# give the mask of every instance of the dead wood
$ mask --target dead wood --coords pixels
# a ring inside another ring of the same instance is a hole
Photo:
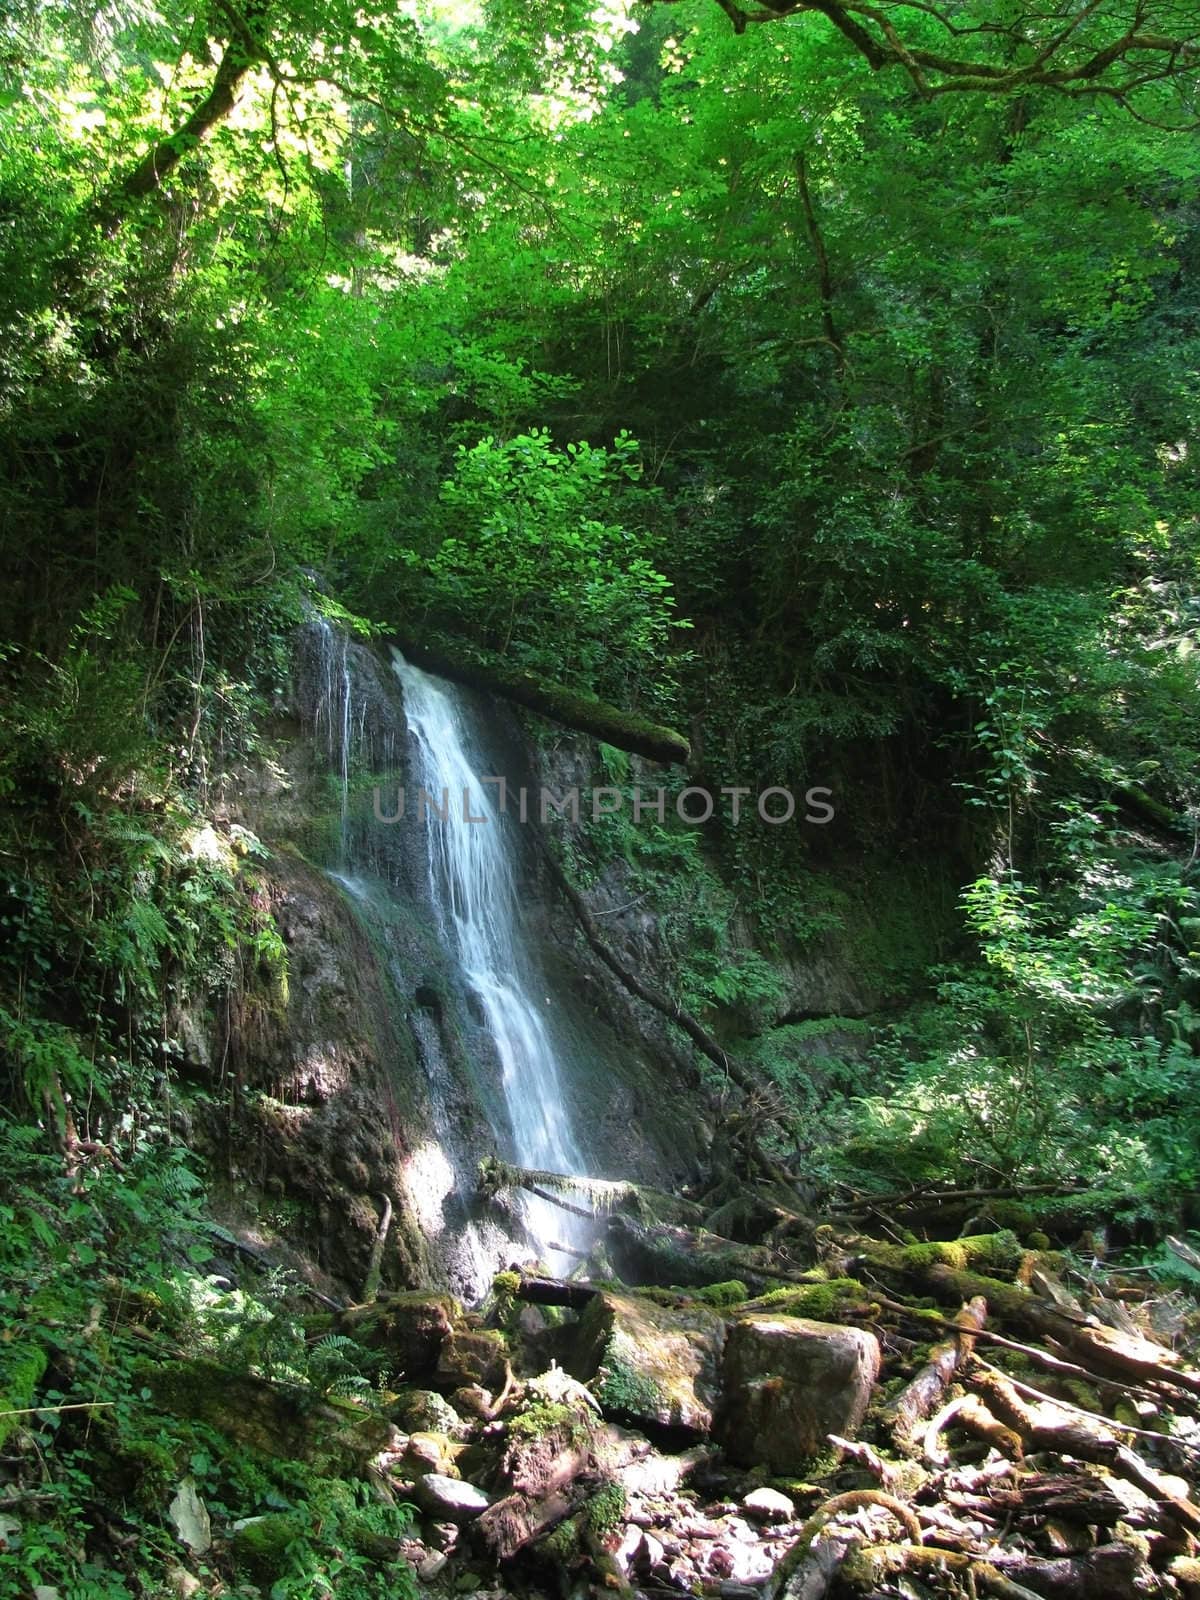
[[[974,1347],[973,1335],[984,1325],[988,1308],[982,1297],[976,1297],[962,1308],[956,1323],[960,1331],[952,1338],[934,1347],[928,1361],[900,1394],[883,1412],[884,1419],[891,1429],[898,1448],[907,1455],[915,1452],[914,1433],[917,1423],[926,1418],[940,1401],[959,1366],[971,1355]]]

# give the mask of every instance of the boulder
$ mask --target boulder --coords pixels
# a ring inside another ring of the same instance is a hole
[[[778,1475],[802,1474],[813,1456],[827,1450],[829,1433],[851,1438],[864,1417],[881,1361],[877,1339],[865,1330],[789,1317],[742,1317],[733,1322],[726,1342],[722,1372],[722,1399],[716,1431],[730,1459],[744,1466],[763,1465]]]
[[[641,1427],[671,1428],[704,1438],[711,1428],[718,1397],[719,1370],[726,1329],[723,1317],[705,1307],[666,1308],[645,1297],[603,1292],[589,1304],[578,1328],[569,1367],[575,1376],[588,1382],[605,1412]]]
[[[409,1381],[434,1375],[444,1348],[461,1314],[461,1307],[455,1298],[445,1293],[419,1291],[387,1295],[368,1305],[352,1307],[341,1314],[338,1323],[339,1331],[369,1348],[386,1352],[395,1365],[397,1376]]]
[[[408,1433],[435,1432],[443,1434],[452,1440],[464,1440],[469,1436],[470,1427],[444,1397],[433,1390],[417,1389],[402,1393],[390,1408],[389,1415]]]
[[[438,1383],[455,1390],[472,1385],[478,1385],[495,1390],[504,1382],[508,1348],[504,1335],[497,1330],[455,1327],[440,1349],[435,1376]]]
[[[396,1442],[396,1431],[386,1416],[332,1396],[322,1398],[292,1386],[281,1385],[201,1359],[167,1363],[140,1363],[134,1370],[159,1410],[186,1420],[202,1422],[263,1457],[293,1456],[320,1471],[337,1475],[357,1473],[373,1457]]]
[[[413,1496],[418,1505],[429,1517],[460,1523],[470,1521],[480,1516],[489,1507],[489,1498],[483,1491],[462,1480],[429,1472],[415,1482]]]

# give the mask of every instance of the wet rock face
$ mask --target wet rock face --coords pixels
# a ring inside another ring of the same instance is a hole
[[[235,1118],[216,1114],[201,1132],[216,1158],[217,1202],[221,1219],[261,1246],[292,1248],[302,1274],[336,1297],[357,1298],[365,1282],[385,1195],[395,1209],[382,1263],[383,1282],[391,1287],[430,1281],[435,1275],[408,1191],[405,1158],[430,1132],[411,1041],[399,1027],[392,987],[336,883],[292,853],[281,850],[256,868],[258,906],[272,915],[287,951],[287,983],[273,986],[259,973],[224,997],[208,1017],[187,1019],[209,1042],[205,1056],[193,1051],[192,1076],[204,1080],[224,1072],[240,1086]]]
[[[878,1342],[868,1331],[790,1317],[748,1317],[736,1320],[729,1331],[722,1370],[722,1401],[716,1431],[730,1459],[744,1466],[763,1465],[780,1476],[802,1473],[812,1456],[825,1452],[829,1433],[851,1438],[865,1415],[881,1360]]]
[[[709,1432],[717,1404],[719,1371],[725,1336],[725,1321],[715,1312],[700,1306],[669,1310],[639,1296],[604,1293],[591,1300],[578,1331],[570,1368],[576,1377],[592,1381],[591,1386],[605,1412],[644,1427],[673,1429],[701,1438]]]

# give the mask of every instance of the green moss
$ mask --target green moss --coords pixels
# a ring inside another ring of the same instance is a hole
[[[747,1303],[747,1308],[768,1309],[774,1312],[822,1321],[838,1322],[855,1313],[860,1314],[874,1303],[869,1291],[853,1279],[830,1279],[797,1286],[790,1286],[770,1291]]]
[[[605,1410],[634,1415],[654,1415],[670,1411],[670,1399],[657,1382],[638,1371],[624,1359],[616,1348],[617,1340],[613,1338],[610,1342],[594,1386],[596,1395]]]
[[[539,1549],[556,1562],[566,1565],[570,1564],[580,1553],[580,1535],[582,1527],[582,1518],[577,1516],[568,1519],[561,1523],[540,1541]]]
[[[528,1407],[510,1421],[508,1428],[510,1437],[516,1440],[532,1440],[537,1439],[557,1428],[566,1428],[574,1438],[586,1434],[586,1427],[577,1411],[563,1404],[551,1403],[537,1403]]]
[[[266,1514],[249,1522],[235,1533],[232,1543],[232,1551],[235,1561],[256,1577],[269,1581],[280,1577],[286,1565],[288,1548],[304,1536],[307,1528],[306,1520],[299,1512]]]
[[[698,1291],[697,1298],[714,1307],[724,1307],[738,1304],[747,1300],[749,1292],[745,1283],[736,1279],[709,1285]]]
[[[492,1281],[492,1289],[496,1296],[502,1298],[515,1296],[520,1288],[521,1279],[519,1273],[512,1271],[506,1271],[496,1274]]]
[[[129,1437],[101,1423],[93,1435],[97,1464],[102,1464],[111,1484],[149,1508],[157,1510],[172,1494],[180,1470],[176,1453],[159,1439],[139,1436]]]
[[[149,1389],[156,1407],[174,1416],[208,1425],[265,1459],[287,1455],[336,1474],[344,1470],[355,1470],[387,1442],[391,1425],[382,1415],[331,1395],[323,1398],[296,1386],[275,1384],[207,1360],[167,1363],[138,1362],[133,1370],[135,1381]]]
[[[957,1271],[985,1269],[1013,1273],[1020,1263],[1022,1249],[1016,1236],[1009,1229],[990,1234],[978,1235],[947,1241],[932,1241],[901,1246],[872,1242],[866,1253],[874,1265],[899,1271],[920,1273],[933,1266],[945,1266]]]
[[[603,1538],[613,1533],[624,1521],[627,1509],[627,1494],[620,1484],[611,1483],[602,1487],[588,1502],[583,1513],[588,1529],[598,1537]]]
[[[19,1343],[4,1349],[0,1362],[0,1411],[20,1411],[30,1407],[37,1386],[44,1374],[47,1366],[47,1354],[41,1346],[33,1343]],[[17,1416],[0,1416],[0,1446],[18,1428],[32,1419]]]

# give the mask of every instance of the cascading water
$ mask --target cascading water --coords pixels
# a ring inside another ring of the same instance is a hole
[[[468,713],[450,687],[424,673],[393,650],[394,666],[404,690],[405,715],[416,752],[407,825],[425,829],[431,896],[443,936],[479,1004],[500,1063],[503,1098],[508,1124],[507,1157],[523,1167],[581,1176],[588,1170],[566,1108],[560,1061],[540,999],[536,970],[526,951],[513,864],[512,823],[501,814],[494,785],[485,786],[469,752],[474,743]],[[555,1257],[554,1243],[568,1243],[576,1250],[585,1242],[586,1224],[540,1198],[530,1197],[524,1206],[528,1228],[541,1247]]]

